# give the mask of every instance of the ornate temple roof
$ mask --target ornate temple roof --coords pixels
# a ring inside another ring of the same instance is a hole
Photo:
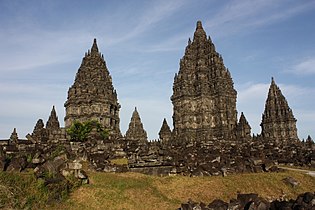
[[[107,68],[105,60],[103,55],[99,52],[96,40],[95,38],[92,46],[90,51],[88,50],[83,59],[80,67],[76,75],[74,83],[69,90],[68,95],[68,99],[66,104],[73,102],[81,103],[79,102],[97,102],[110,101],[117,102],[117,95],[112,83],[112,79]]]
[[[161,142],[165,144],[170,143],[171,143],[170,141],[172,137],[172,133],[170,128],[165,118],[164,118],[161,128],[158,134],[159,134],[159,138]]]
[[[100,122],[103,127],[110,130],[111,136],[121,136],[119,122],[120,124],[119,112],[120,106],[118,102],[116,91],[113,86],[111,77],[106,65],[103,55],[99,52],[96,39],[94,39],[92,47],[85,55],[79,68],[75,78],[74,84],[69,88],[67,101],[65,103],[66,112],[65,121],[65,126],[69,128],[74,121],[78,121],[82,122],[92,120]]]
[[[241,114],[238,125],[245,126],[249,126],[247,127],[251,128],[244,114],[243,113],[242,111]]]
[[[51,113],[48,120],[46,124],[46,129],[49,130],[56,130],[60,128],[60,124],[55,110],[55,106],[54,105],[51,111]]]
[[[165,118],[164,118],[161,128],[159,132],[159,134],[160,136],[164,134],[171,134],[171,131],[169,126]]]
[[[265,105],[265,109],[262,118],[261,126],[262,128],[262,136],[273,139],[276,141],[281,141],[296,140],[298,139],[297,135],[296,120],[290,107],[289,106],[287,101],[280,89],[276,84],[274,78],[272,78],[268,93],[268,96]]]
[[[129,127],[126,133],[126,139],[130,140],[147,141],[147,132],[144,130],[143,125],[141,121],[141,119],[136,107],[135,106],[135,110],[133,112],[130,123],[129,122]]]
[[[268,93],[268,96],[265,105],[265,110],[263,116],[263,124],[264,122],[277,121],[293,121],[295,122],[296,120],[290,107],[289,106],[287,101],[280,89],[275,82],[274,78],[272,78]]]
[[[234,130],[237,123],[236,96],[237,94],[229,71],[224,65],[222,56],[216,52],[215,47],[210,38],[203,29],[201,21],[198,21],[195,29],[193,40],[189,39],[184,55],[180,61],[179,73],[175,75],[173,87],[173,94],[171,98],[173,105],[174,135],[178,139],[192,141],[196,140],[205,141],[212,139],[233,138],[234,134]]]
[[[175,75],[173,90],[174,91],[172,99],[176,99],[187,92],[191,95],[210,94],[216,93],[217,94],[223,95],[231,93],[236,95],[236,92],[233,86],[233,82],[229,71],[224,65],[222,56],[216,52],[215,47],[211,40],[210,36],[207,38],[206,32],[203,29],[201,21],[198,21],[194,34],[193,41],[189,40],[183,57],[180,61],[180,68],[179,73]]]
[[[15,142],[17,142],[19,140],[18,135],[16,129],[17,128],[14,128],[12,134],[11,132],[10,141]]]

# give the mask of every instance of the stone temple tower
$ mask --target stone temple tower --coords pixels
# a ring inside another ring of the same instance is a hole
[[[229,139],[235,136],[235,129],[237,122],[237,118],[236,101],[237,93],[233,86],[233,82],[229,71],[224,65],[223,60],[220,54],[216,52],[215,47],[210,38],[206,36],[205,32],[199,20],[194,34],[193,41],[189,40],[183,57],[180,61],[180,68],[178,74],[175,75],[173,87],[173,94],[171,98],[173,105],[173,121],[174,127],[173,134],[175,138],[180,141],[203,141],[221,139]]]
[[[294,117],[293,113],[289,106],[287,101],[282,93],[280,89],[276,84],[273,77],[271,83],[269,90],[264,112],[262,116],[261,129],[262,127],[262,136],[266,138],[272,139],[276,141],[283,142],[292,140],[296,140],[298,139],[297,135],[296,120]]]
[[[238,140],[241,139],[247,139],[245,138],[250,139],[251,137],[251,128],[244,114],[243,113],[242,111],[241,114],[241,115],[238,123],[236,127],[236,135]]]
[[[128,130],[126,132],[126,136],[125,134],[126,139],[131,140],[139,141],[144,143],[147,142],[147,133],[144,128],[139,114],[137,110],[137,108],[136,107],[132,115]]]
[[[66,114],[65,119],[65,128],[69,127],[75,121],[83,122],[89,120],[95,120],[101,123],[106,128],[110,130],[111,134],[121,135],[120,130],[120,125],[119,112],[120,106],[118,102],[116,91],[112,84],[112,79],[106,66],[106,63],[103,56],[99,51],[95,38],[92,48],[85,55],[75,78],[74,84],[69,88],[67,101],[65,103]]]
[[[59,130],[60,128],[60,126],[58,118],[55,110],[55,106],[53,106],[51,113],[48,120],[46,124],[46,129],[50,132],[55,130]]]
[[[167,123],[166,119],[164,118],[161,128],[159,132],[159,139],[160,139],[162,143],[166,144],[170,143],[170,142],[172,135],[171,130]]]

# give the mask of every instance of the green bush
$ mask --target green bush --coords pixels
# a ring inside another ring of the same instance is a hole
[[[101,124],[97,121],[96,120],[92,120],[90,121],[86,121],[82,123],[83,122],[76,121],[72,124],[70,128],[67,129],[67,132],[70,136],[72,141],[74,141],[83,142],[87,140],[89,135],[93,129],[96,129],[97,134],[99,134],[103,140],[108,138],[108,130],[104,129]]]
[[[27,162],[30,163],[31,163],[33,159],[32,154],[27,154],[26,159],[27,157]]]
[[[74,178],[70,176],[66,179],[61,179],[58,181],[52,182],[48,182],[45,180],[50,178],[49,174],[43,179],[37,179],[33,173],[28,173],[0,172],[0,209],[43,209],[49,204],[53,204],[57,202],[62,201],[67,198],[70,192],[76,188],[80,186],[80,180]]]

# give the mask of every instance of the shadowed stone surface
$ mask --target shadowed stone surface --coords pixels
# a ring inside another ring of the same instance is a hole
[[[169,127],[167,122],[165,118],[164,118],[161,128],[159,132],[159,139],[160,139],[162,143],[168,144],[172,137],[172,133],[170,127]]]
[[[173,94],[171,98],[173,105],[173,129],[172,131],[164,118],[159,134],[159,141],[147,141],[147,135],[137,109],[133,112],[129,128],[124,137],[120,135],[119,121],[119,112],[120,106],[103,56],[100,54],[95,39],[91,49],[87,52],[77,73],[74,83],[68,91],[68,98],[65,104],[66,111],[65,128],[60,127],[55,107],[53,107],[45,128],[43,120],[39,119],[36,124],[33,133],[27,135],[27,140],[19,140],[15,129],[10,138],[0,141],[0,169],[23,170],[25,159],[29,160],[27,167],[33,169],[53,160],[62,152],[67,156],[64,162],[71,161],[87,161],[93,170],[108,172],[120,172],[131,171],[159,175],[214,176],[225,176],[236,173],[273,172],[279,172],[278,164],[311,167],[315,168],[315,144],[310,136],[304,141],[297,141],[296,128],[296,121],[293,114],[279,88],[272,79],[261,124],[262,128],[262,135],[251,136],[251,128],[243,112],[237,124],[236,93],[230,73],[224,66],[222,56],[217,53],[214,45],[203,29],[200,21],[198,21],[193,41],[189,41],[183,57],[180,62],[180,69],[174,79]],[[98,133],[98,128],[93,128],[84,140],[78,141],[71,139],[65,130],[76,120],[83,122],[93,120],[100,122],[110,133],[108,140]],[[229,205],[240,205],[238,202]],[[65,168],[64,174],[69,174]]]
[[[236,99],[237,93],[233,86],[233,82],[229,71],[224,65],[222,56],[216,52],[215,47],[210,38],[206,36],[205,32],[200,21],[198,22],[192,43],[189,39],[183,58],[180,61],[180,68],[178,74],[175,75],[173,87],[173,94],[171,98],[173,105],[173,112],[174,138],[180,142],[190,142],[214,139],[230,138],[234,137],[234,132],[237,122]]]
[[[11,132],[10,140],[11,142],[18,143],[18,135],[16,131],[16,128],[14,128],[12,134]]]
[[[55,110],[55,106],[53,106],[51,113],[48,120],[46,124],[46,129],[50,132],[54,131],[55,130],[59,130],[60,128],[60,124]]]
[[[35,142],[47,142],[48,138],[47,131],[44,127],[44,123],[42,119],[39,119],[36,124],[33,131],[32,135],[31,135]]]
[[[121,136],[119,124],[120,124],[119,113],[120,106],[118,102],[116,91],[112,84],[112,79],[107,68],[103,55],[100,55],[95,38],[92,47],[86,54],[76,75],[74,83],[70,88],[68,92],[68,97],[65,103],[66,112],[65,121],[65,128],[70,127],[73,122],[77,120],[82,122],[90,120],[95,120],[101,123],[105,128],[110,129],[112,136]]]
[[[268,201],[260,197],[256,194],[238,194],[236,199],[232,199],[229,203],[227,203],[221,200],[217,199],[211,202],[208,206],[202,202],[200,203],[190,200],[186,203],[181,204],[181,207],[177,210],[194,210],[198,209],[203,210],[230,210],[234,209],[241,210],[241,209],[248,210],[294,210],[296,209],[311,210],[315,209],[315,194],[310,192],[305,193],[301,194],[294,200],[293,199],[289,200],[280,200]]]
[[[140,116],[137,110],[137,108],[136,107],[132,115],[131,120],[129,124],[129,127],[126,133],[126,139],[131,140],[137,140],[141,142],[147,142],[147,134],[143,127]]]
[[[237,125],[236,130],[236,135],[237,139],[251,138],[251,128],[248,122],[243,113],[242,111],[240,118],[240,119]]]
[[[287,141],[298,140],[297,133],[296,123],[296,119],[294,118],[293,113],[289,106],[287,101],[282,93],[280,89],[276,84],[273,77],[271,83],[269,90],[264,112],[262,116],[261,129],[262,127],[262,136],[277,141]]]

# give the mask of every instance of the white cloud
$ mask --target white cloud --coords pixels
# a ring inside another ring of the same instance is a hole
[[[311,57],[311,58],[304,59],[304,60],[297,64],[292,67],[293,68],[288,71],[289,72],[299,75],[311,75],[315,74],[315,57]]]
[[[0,101],[0,105],[2,108],[0,112],[0,119],[1,117],[0,126],[0,139],[8,138],[13,129],[13,128],[17,128],[18,133],[20,138],[24,138],[27,133],[31,133],[35,124],[38,119],[42,119],[46,122],[49,116],[52,106],[52,105],[56,105],[57,112],[61,125],[63,125],[63,101],[53,100],[42,100],[38,98],[34,98],[22,97],[21,96],[6,100]]]
[[[89,35],[82,33],[78,35],[73,31],[57,32],[45,31],[38,29],[33,29],[33,31],[29,33],[20,31],[16,31],[15,35],[10,37],[6,42],[1,42],[0,47],[7,50],[2,52],[0,55],[0,61],[1,65],[0,70],[2,72],[22,71],[28,69],[32,69],[58,63],[65,63],[77,58],[79,52],[81,52],[82,45],[86,45],[86,40],[90,40]],[[1,33],[0,38],[3,40],[7,33]]]
[[[182,7],[185,3],[185,1],[176,0],[174,1],[154,1],[154,3],[153,4],[149,4],[140,14],[133,14],[133,19],[134,19],[138,20],[135,25],[130,25],[125,27],[131,29],[127,32],[129,33],[124,33],[125,35],[117,37],[113,37],[111,41],[113,45],[121,42],[125,42],[133,38],[138,37],[145,32],[151,28],[157,23],[167,18]]]
[[[299,109],[295,109],[294,112],[295,118],[297,119],[298,135],[301,139],[306,139],[307,137],[307,135],[312,135],[311,136],[314,140],[315,136],[314,122],[315,116],[315,112],[312,108],[312,110]]]
[[[222,9],[217,12],[217,15],[205,24],[208,27],[215,27],[219,26],[223,24],[230,24],[231,22],[244,21],[249,21],[248,18],[254,15],[256,15],[266,8],[270,7],[270,5],[275,1],[268,0],[252,1],[248,0],[244,0],[242,1],[231,1],[225,5]]]
[[[238,97],[238,101],[246,101],[251,100],[256,101],[261,98],[264,97],[266,98],[268,91],[269,85],[271,84],[259,83],[256,84],[252,83],[248,83],[241,85],[237,85],[240,90],[239,89]]]
[[[258,19],[253,18],[251,22],[250,20],[247,24],[249,26],[257,26],[269,24],[272,24],[276,22],[284,20],[303,12],[312,8],[314,8],[314,2],[307,2],[307,3],[296,5],[298,6],[295,5],[291,7],[286,8],[280,12],[278,11],[280,10],[274,10],[273,13],[272,13],[261,18],[256,18]]]
[[[13,22],[16,27],[7,26],[0,34],[0,39],[5,41],[0,43],[0,48],[8,50],[0,52],[0,64],[1,62],[0,72],[18,71],[43,67],[53,64],[64,63],[80,58],[83,54],[85,50],[89,48],[93,38],[97,35],[100,43],[107,48],[119,48],[126,46],[128,50],[133,49],[137,51],[141,50],[150,52],[165,51],[172,51],[178,48],[173,44],[178,41],[170,40],[169,42],[158,44],[154,43],[151,47],[135,46],[129,47],[135,43],[129,41],[139,37],[144,33],[148,31],[161,21],[166,19],[181,8],[185,3],[185,1],[154,1],[136,9],[137,12],[126,10],[126,14],[120,10],[114,12],[118,14],[97,13],[92,15],[93,23],[88,23],[82,18],[78,19],[66,29],[62,26],[56,29],[48,28],[41,25],[31,18],[26,18],[26,20],[21,22],[17,21]],[[121,22],[113,21],[119,15]],[[131,17],[132,14],[132,19],[128,21],[124,20]],[[17,19],[23,19],[23,15]],[[82,25],[88,26],[82,29]]]
[[[302,99],[305,97],[309,97],[315,94],[315,89],[313,88],[299,86],[295,85],[279,84],[280,88],[285,96],[286,97],[292,98],[294,101],[298,98],[300,97]]]
[[[310,9],[315,7],[314,1],[308,1],[296,3],[289,3],[270,0],[258,0],[254,1],[248,0],[233,0],[223,6],[225,7],[218,11],[214,18],[212,18],[204,24],[206,28],[210,28],[215,32],[222,36],[233,33],[235,33],[250,27],[256,27],[274,23],[285,20],[303,12]],[[219,31],[215,30],[217,28],[221,29]]]
[[[26,134],[32,132],[34,125],[39,118],[47,120],[53,105],[55,105],[56,109],[61,125],[63,125],[64,109],[63,104],[66,98],[66,89],[58,84],[44,84],[4,83],[0,83],[0,98],[1,98],[6,100],[0,100],[0,138],[8,138],[13,128],[17,128],[20,137],[24,138]]]
[[[238,92],[237,103],[237,108],[240,116],[240,112],[244,112],[245,115],[252,128],[252,132],[255,133],[260,133],[260,129],[261,115],[264,111],[264,107],[268,92],[268,89],[270,84],[260,83],[245,83],[247,84],[237,85],[236,83],[236,88]]]
[[[53,95],[60,95],[60,91],[65,89],[66,88],[60,86],[57,84],[33,84],[17,83],[7,82],[4,82],[0,83],[0,94],[13,95],[11,96],[18,94],[25,96],[30,95],[28,96],[35,95],[46,95],[50,97]]]
[[[148,53],[162,52],[177,51],[183,51],[183,50],[186,43],[184,42],[189,40],[188,39],[189,35],[185,33],[183,34],[177,34],[174,36],[161,42],[157,43],[152,43],[152,45],[151,46],[145,45],[147,46],[142,46],[136,49],[133,50],[137,52]]]

